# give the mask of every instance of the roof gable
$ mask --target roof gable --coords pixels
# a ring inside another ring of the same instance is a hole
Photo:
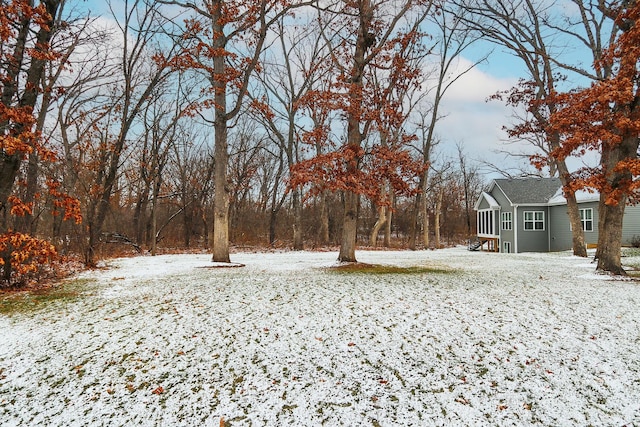
[[[488,193],[486,192],[482,192],[480,196],[476,202],[474,209],[479,210],[482,204],[482,201],[485,200],[489,206],[490,209],[499,209],[500,207],[499,203]]]
[[[557,178],[521,178],[517,179],[495,179],[491,191],[493,191],[494,186],[499,188],[512,205],[533,204],[547,204],[549,201],[557,192],[561,187],[561,181]]]

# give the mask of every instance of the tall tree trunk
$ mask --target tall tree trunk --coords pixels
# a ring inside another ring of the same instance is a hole
[[[353,192],[348,191],[344,193],[344,207],[343,228],[342,237],[338,260],[342,262],[356,262],[355,251],[357,236],[358,201],[359,199],[359,195]]]
[[[564,195],[567,202],[567,210],[572,230],[572,243],[573,255],[581,257],[587,257],[587,252],[580,214],[579,208],[574,191],[570,189],[572,178],[565,160],[555,160],[550,163],[550,169],[557,170],[565,194]],[[559,133],[554,133],[549,139],[550,148],[555,149],[561,146]]]
[[[150,230],[151,238],[151,255],[154,256],[157,254],[157,198],[154,198],[152,202],[151,223],[151,232]]]
[[[207,217],[207,213],[205,209],[203,209],[201,216],[202,223],[203,227],[203,233],[205,249],[209,250],[211,247],[212,236],[212,232],[210,230],[210,221],[208,221]]]
[[[302,206],[300,194],[300,189],[294,189],[293,192],[292,199],[294,219],[293,226],[293,250],[304,250],[302,227]]]
[[[582,228],[582,222],[580,216],[579,206],[576,199],[575,192],[570,192],[564,196],[567,201],[567,210],[572,230],[572,242],[573,254],[574,256],[585,257],[587,256],[587,251],[584,236],[584,231]]]
[[[38,190],[40,173],[40,157],[36,147],[35,140],[32,144],[32,150],[29,154],[26,178],[26,190],[22,201],[27,204],[35,204],[35,196]],[[52,87],[55,81],[50,81],[43,90],[41,102],[39,109],[36,125],[36,132],[41,133],[44,129],[46,118],[51,104],[52,96]],[[37,218],[32,213],[23,216],[19,219],[17,227],[18,230],[26,233],[35,234],[37,230]],[[54,238],[59,237],[54,233]]]
[[[283,173],[284,171],[284,162],[282,158],[280,158],[277,171],[273,180],[274,184],[273,190],[271,195],[269,225],[269,246],[274,246],[276,239],[276,229],[278,216],[285,201],[286,197],[283,195],[279,199],[277,189]],[[266,210],[268,195],[268,186],[264,183],[265,190],[264,203],[264,207]],[[295,220],[294,222],[294,234],[295,232]]]
[[[15,98],[18,93],[18,87],[19,75],[23,67],[26,45],[30,30],[31,20],[30,16],[22,15],[23,19],[16,25],[19,29],[16,35],[15,44],[11,58],[5,66],[3,79],[2,96],[1,101],[5,108],[9,109],[15,106]],[[21,153],[8,154],[3,151],[0,160],[0,233],[5,233],[9,230],[8,217],[10,208],[7,204],[13,189],[16,177],[22,160]],[[11,126],[8,117],[3,117],[0,125],[1,129],[11,129],[18,135],[24,128],[17,123]],[[10,251],[3,252],[5,282],[9,280],[11,273],[10,265],[11,256]],[[24,107],[25,103],[21,100],[19,105]],[[32,97],[33,101],[32,108],[35,104],[36,98]],[[31,88],[35,91],[36,87]]]
[[[96,228],[93,223],[93,217],[88,215],[86,220],[87,224],[88,237],[86,242],[86,246],[84,252],[84,262],[86,266],[95,266],[95,262],[96,256],[95,252],[99,238],[97,235]]]
[[[226,97],[226,64],[224,55],[217,55],[213,61],[214,71],[213,69],[212,85],[214,89],[215,116],[214,121],[215,142],[214,153],[215,168],[214,175],[214,203],[212,250],[212,261],[229,263],[229,220],[230,188],[227,178],[228,156]],[[226,40],[224,35],[223,0],[213,0],[213,6],[212,27],[214,35],[212,44],[214,48],[224,52],[226,47]]]
[[[135,233],[135,239],[136,243],[142,246],[146,243],[145,240],[146,219],[145,218],[148,205],[148,201],[149,191],[148,186],[145,182],[145,188],[139,196],[134,208],[133,217],[133,225]]]
[[[429,213],[426,206],[425,202],[423,205],[423,212],[422,216],[423,220],[423,244],[425,249],[428,249],[430,244],[430,222]]]
[[[428,208],[428,201],[427,197],[428,193],[428,170],[424,172],[424,180],[421,176],[421,189],[419,203],[417,207],[419,217],[422,222],[417,224],[421,225],[422,234],[422,242],[425,249],[429,248],[430,232],[430,220]]]
[[[360,128],[361,124],[362,99],[364,86],[363,78],[366,63],[365,55],[370,43],[370,33],[373,17],[373,10],[370,0],[362,0],[360,8],[358,36],[355,46],[352,66],[349,78],[350,83],[348,96],[349,100],[349,107],[347,111],[347,145],[355,157],[349,160],[347,167],[347,173],[357,174],[361,144],[364,136]],[[344,207],[343,230],[339,257],[339,261],[348,262],[356,262],[355,251],[357,235],[358,195],[350,191],[346,191],[344,195]]]
[[[155,256],[157,252],[157,237],[158,231],[157,220],[158,200],[160,189],[160,170],[157,170],[154,178],[153,189],[153,193],[151,219],[151,255]]]
[[[226,120],[216,119],[215,124],[215,143],[214,156],[215,160],[214,183],[214,195],[213,236],[211,244],[213,256],[211,261],[230,263],[229,250],[229,219],[230,191],[227,179],[227,166],[228,162],[227,139],[227,125]]]
[[[370,246],[375,247],[377,246],[378,236],[379,232],[383,226],[387,221],[387,215],[386,217],[387,207],[385,206],[378,206],[378,216],[377,220],[372,229],[370,236],[369,242]]]
[[[428,177],[429,170],[427,169],[420,175],[419,184],[420,192],[416,195],[410,227],[409,246],[410,250],[415,250],[417,246],[417,237],[420,226],[420,219],[424,225],[424,221],[425,223]],[[423,164],[428,165],[429,163],[429,156],[431,144],[429,139],[424,145]],[[432,138],[432,131],[431,128],[424,138]],[[431,126],[435,126],[435,122],[432,121]]]
[[[27,204],[34,204],[35,200],[35,196],[37,192],[40,168],[39,169],[40,156],[33,146],[34,150],[29,154],[28,159],[26,179],[26,190],[22,201]],[[17,217],[16,229],[24,233],[35,234],[37,226],[36,217],[31,213],[18,218]]]
[[[395,207],[395,195],[392,193],[390,193],[390,202],[391,204],[389,208],[387,208],[387,219],[385,225],[385,232],[383,242],[383,246],[387,248],[391,247],[391,239],[392,227],[393,211],[392,207]]]
[[[321,208],[320,219],[320,240],[322,245],[328,245],[330,242],[329,221],[328,197],[326,192],[323,192],[320,197]]]
[[[608,200],[607,194],[601,191],[599,206],[599,223],[598,246],[596,256],[598,260],[597,269],[617,275],[627,275],[621,264],[622,228],[627,195],[623,193],[614,201]],[[601,162],[607,185],[614,191],[620,187],[624,187],[634,178],[629,168],[620,168],[619,163],[624,160],[636,158],[640,139],[635,135],[625,137],[619,144],[603,144]]]
[[[8,205],[8,199],[12,192],[17,174],[21,163],[21,157],[15,154],[11,155],[4,154],[1,159],[0,172],[0,216],[0,233],[6,232],[9,228],[8,214],[11,208]]]
[[[270,246],[274,246],[276,241],[276,230],[278,211],[273,207],[272,207],[269,212],[270,212],[269,217],[269,244]]]
[[[91,211],[96,213],[88,218],[89,226],[89,249],[85,253],[85,261],[88,266],[95,266],[96,261],[95,256],[95,246],[99,241],[100,234],[102,234],[103,226],[108,212],[110,208],[110,202],[114,187],[116,182],[117,174],[120,164],[120,155],[124,146],[125,136],[121,133],[118,139],[116,146],[111,154],[109,165],[102,190],[98,200]]]
[[[413,202],[411,211],[410,216],[409,231],[408,236],[408,250],[416,250],[417,245],[418,225],[420,217],[420,201],[422,194],[416,194]]]
[[[606,204],[606,196],[601,195],[599,205],[599,229],[597,255],[597,269],[609,272],[616,275],[626,275],[626,271],[622,268],[621,261],[622,229],[626,198],[615,205]]]
[[[437,249],[441,248],[440,227],[441,218],[442,210],[442,203],[443,199],[444,189],[440,189],[437,195],[434,224],[435,238],[435,246]]]
[[[35,56],[31,58],[26,77],[20,84],[24,84],[24,90],[16,105],[15,98],[18,93],[19,77],[25,61],[25,54],[33,17],[28,13],[24,13],[20,22],[16,23],[17,31],[11,61],[3,65],[3,85],[1,101],[5,108],[10,109],[15,106],[33,111],[37,101],[47,59]],[[10,209],[8,199],[12,192],[21,163],[23,153],[6,154],[3,149],[0,162],[0,234],[9,231],[8,217]],[[48,46],[54,31],[54,26],[58,8],[61,2],[60,0],[50,0],[44,3],[48,15],[46,25],[40,25],[36,37],[35,46]],[[4,262],[2,270],[5,283],[9,283],[12,274],[11,263],[11,249],[3,251],[1,255]],[[26,129],[24,124],[17,123],[10,127],[7,119],[3,119],[0,128],[4,129],[10,129],[12,135],[20,136]]]
[[[1,101],[8,108],[16,106],[33,110],[36,105],[47,59],[32,56],[25,80],[21,82],[24,86],[24,91],[16,105],[14,100],[19,90],[18,86],[19,76],[25,60],[26,45],[29,35],[33,17],[26,13],[18,24],[15,47],[11,56],[12,60],[3,66],[3,87]],[[21,153],[9,154],[3,153],[0,165],[0,208],[5,210],[3,217],[7,214],[6,209],[7,200],[12,191],[21,162]],[[55,29],[54,25],[60,0],[48,0],[44,5],[49,16],[48,25],[40,25],[35,41],[37,46],[48,46]],[[23,125],[15,124],[11,127],[6,123],[0,123],[2,129],[11,129],[14,134],[18,135],[25,130]],[[7,230],[6,218],[3,218],[0,233]]]

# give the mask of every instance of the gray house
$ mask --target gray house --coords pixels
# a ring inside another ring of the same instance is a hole
[[[492,182],[487,192],[483,192],[474,207],[477,212],[477,232],[478,242],[469,249],[485,248],[492,251],[511,253],[560,251],[572,249],[572,234],[560,180],[556,178],[523,178],[521,179],[497,179]],[[598,194],[582,191],[575,194],[579,203],[582,226],[585,232],[585,240],[588,246],[595,247],[598,237]],[[640,207],[626,206],[623,233],[623,244],[629,244],[634,236],[640,236]]]

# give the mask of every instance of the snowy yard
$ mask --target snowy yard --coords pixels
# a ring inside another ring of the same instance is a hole
[[[56,298],[19,300],[18,308],[10,310],[5,297],[0,316],[0,426],[37,426],[137,425],[150,426],[219,426],[221,417],[227,426],[406,426],[455,425],[640,426],[640,282],[613,280],[594,274],[594,264],[566,253],[508,255],[454,250],[403,252],[357,252],[360,262],[432,268],[436,271],[405,274],[378,274],[328,271],[337,256],[335,252],[242,253],[231,256],[245,268],[209,269],[209,255],[172,255],[112,260],[109,269],[86,273],[67,283]]]

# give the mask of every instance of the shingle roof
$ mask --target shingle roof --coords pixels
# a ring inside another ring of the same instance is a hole
[[[512,204],[546,204],[556,193],[561,186],[561,181],[557,178],[523,178],[519,179],[495,179],[494,182],[502,191]]]
[[[598,192],[593,190],[593,191],[584,189],[582,190],[576,190],[575,195],[577,203],[594,202],[598,202],[600,196]],[[550,198],[549,203],[551,205],[562,205],[567,203],[566,199],[561,188],[560,188],[552,198]]]

